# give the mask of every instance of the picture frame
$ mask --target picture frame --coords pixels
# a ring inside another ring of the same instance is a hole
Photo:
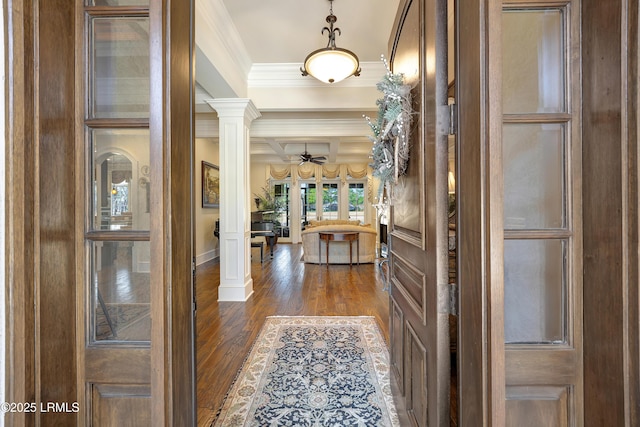
[[[219,195],[220,197],[219,188],[219,181],[220,175],[218,166],[202,160],[202,208],[219,208]]]

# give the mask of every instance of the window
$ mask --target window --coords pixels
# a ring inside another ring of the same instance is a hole
[[[566,80],[568,65],[568,40],[566,36],[567,14],[565,9],[552,7],[541,9],[505,9],[503,13],[503,133],[504,217],[504,274],[505,340],[507,344],[554,344],[565,345],[569,342],[570,314],[576,309],[570,305],[576,299],[571,293],[569,260],[573,259],[573,233],[569,207],[572,195],[569,187],[571,168],[569,153],[572,145],[578,142],[570,131],[573,119],[568,107],[568,90],[572,85]]]
[[[339,219],[339,198],[338,183],[332,183],[327,182],[323,183],[322,204],[322,220],[335,219]]]
[[[95,7],[87,8],[85,42],[87,47],[86,76],[88,100],[84,117],[87,151],[91,154],[86,165],[87,199],[87,230],[85,234],[87,255],[90,271],[86,285],[90,297],[88,301],[87,339],[90,344],[111,345],[137,345],[148,347],[151,335],[150,304],[150,273],[151,269],[149,192],[150,186],[150,159],[151,141],[148,122],[150,99],[149,19],[146,7],[129,7],[132,1],[139,4],[145,0],[119,0],[120,7],[105,6],[105,0],[94,0]]]
[[[283,208],[276,218],[276,220],[279,224],[281,228],[281,235],[284,237],[289,237],[290,223],[290,183],[283,182],[285,183],[275,183],[273,187],[274,191],[274,196],[279,206],[283,206]]]
[[[307,224],[309,221],[317,219],[316,210],[316,203],[317,199],[316,194],[316,184],[314,183],[301,182],[301,221],[303,226]]]
[[[349,183],[349,204],[348,208],[349,212],[349,220],[360,220],[363,224],[365,220],[364,205],[365,207],[365,184],[362,182],[356,182],[352,183]]]

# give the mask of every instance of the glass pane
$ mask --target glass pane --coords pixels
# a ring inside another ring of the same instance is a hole
[[[322,219],[325,220],[334,219],[338,219],[339,215],[339,206],[338,187],[338,183],[323,183],[323,210]]]
[[[506,229],[527,229],[560,228],[565,227],[565,133],[563,124],[508,124],[503,126],[504,210]]]
[[[364,187],[364,183],[349,183],[349,220],[359,220],[364,224],[364,206],[365,198]]]
[[[90,336],[92,342],[106,341],[150,341],[150,251],[149,242],[135,242],[119,241],[117,242],[92,242],[91,259],[92,274],[91,305],[91,311],[93,318],[91,323]]]
[[[566,275],[564,263],[565,251],[565,242],[561,240],[506,240],[504,248],[505,324],[505,342],[510,343],[566,343],[566,308],[567,304]]]
[[[145,129],[97,129],[91,131],[93,179],[92,198],[93,202],[92,219],[92,230],[149,230],[150,217],[149,206],[150,179],[149,152],[149,131]]]
[[[91,56],[90,81],[91,106],[89,114],[91,118],[144,118],[149,116],[149,19],[141,17],[119,17],[115,18],[91,18]]]
[[[549,10],[511,10],[503,12],[503,103],[504,113],[553,113],[566,111],[565,68],[565,39],[563,35],[563,11],[556,9]]]
[[[303,182],[301,185],[301,195],[302,217],[302,226],[306,225],[309,221],[317,219],[316,210],[316,184]]]
[[[274,185],[274,196],[279,201],[279,205],[284,207],[283,209],[278,215],[276,219],[276,229],[282,237],[290,237],[290,189],[290,183],[279,183]]]

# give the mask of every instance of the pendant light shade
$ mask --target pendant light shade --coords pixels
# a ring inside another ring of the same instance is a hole
[[[332,13],[332,4],[333,0],[329,0],[330,4],[330,12],[325,21],[331,25],[322,29],[322,34],[327,31],[329,39],[327,47],[313,51],[305,59],[304,66],[300,69],[303,76],[310,75],[323,82],[328,83],[335,83],[345,79],[353,75],[358,77],[360,74],[359,59],[354,53],[346,49],[336,47],[335,42],[335,33],[341,34],[341,30],[332,26],[337,21],[337,17]]]
[[[309,54],[306,59],[304,64],[304,68],[308,74],[325,83],[335,83],[353,75],[359,75],[359,61],[356,55],[349,50],[338,48],[333,49],[327,48],[323,48],[315,51]]]

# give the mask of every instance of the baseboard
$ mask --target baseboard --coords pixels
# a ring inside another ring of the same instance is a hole
[[[137,268],[136,272],[141,273],[150,273],[150,261],[138,261],[137,264]]]
[[[219,257],[219,249],[214,249],[201,254],[196,256],[196,266],[200,265],[204,263]]]

